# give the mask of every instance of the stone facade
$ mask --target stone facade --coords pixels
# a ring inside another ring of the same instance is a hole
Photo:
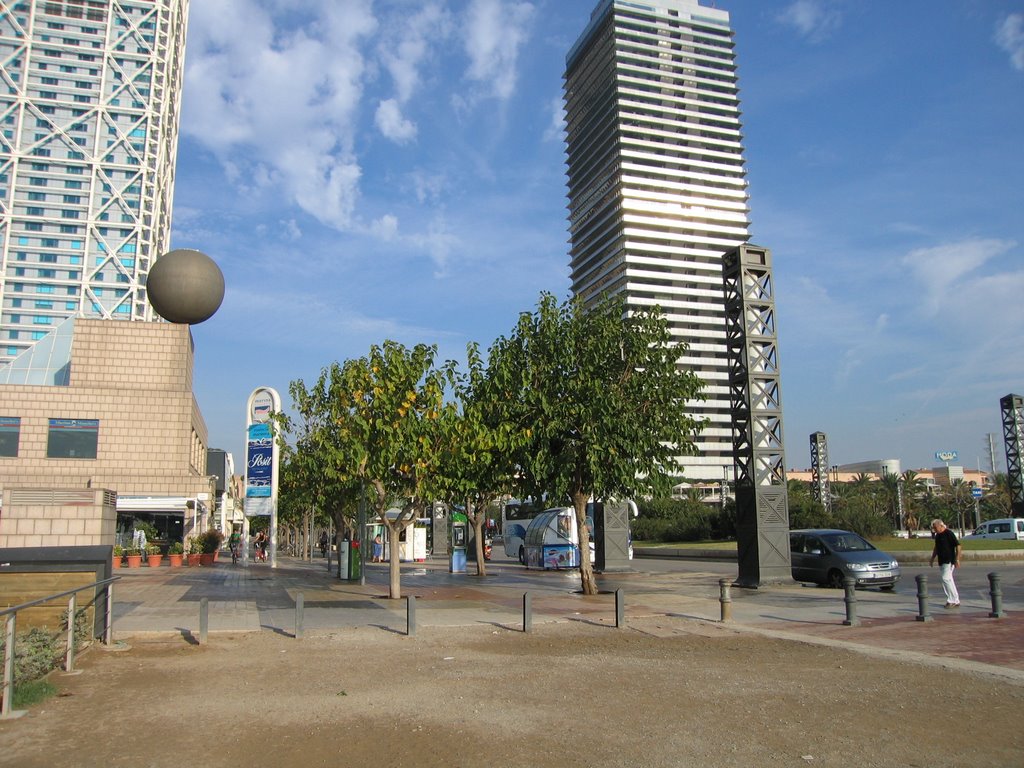
[[[69,386],[0,384],[0,417],[19,417],[20,430],[16,457],[0,457],[0,490],[4,490],[4,504],[0,519],[0,547],[4,546],[4,536],[14,535],[7,524],[14,514],[8,489],[108,489],[120,496],[157,496],[203,498],[213,490],[206,474],[207,428],[192,392],[193,344],[189,326],[159,322],[124,322],[76,318],[71,348]],[[46,454],[50,419],[98,420],[96,458],[49,458]],[[114,544],[113,530],[102,526],[98,543]]]
[[[3,491],[2,514],[0,521],[0,548],[89,546],[108,545],[113,542],[116,526],[116,494],[106,489],[32,489],[8,488]]]

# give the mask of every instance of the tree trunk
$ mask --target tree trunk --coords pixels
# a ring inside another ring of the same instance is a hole
[[[400,544],[399,537],[401,529],[388,525],[389,537],[389,597],[392,599],[401,599],[400,567]]]
[[[474,531],[476,562],[477,560],[477,572],[478,576],[487,576],[487,571],[484,556],[484,543],[482,535],[483,524],[485,521],[485,513],[481,513],[480,508],[476,507],[467,499],[466,504],[467,516],[473,526]],[[481,508],[485,510],[486,506]]]
[[[580,551],[580,562],[581,592],[586,595],[594,595],[598,593],[597,583],[590,557],[590,531],[586,522],[586,510],[589,494],[575,493],[572,496],[576,517]]]

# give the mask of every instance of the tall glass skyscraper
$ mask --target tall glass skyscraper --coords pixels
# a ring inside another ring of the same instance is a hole
[[[722,254],[748,240],[748,209],[733,36],[727,13],[690,0],[601,0],[588,25],[567,56],[565,86],[572,291],[589,302],[603,293],[624,294],[630,310],[660,307],[669,320],[674,337],[687,345],[678,364],[697,373],[706,383],[706,401],[691,404],[691,411],[708,424],[698,442],[700,455],[684,459],[686,479],[721,482],[733,465],[725,335],[725,311],[722,278]]]
[[[155,319],[144,288],[152,262],[168,249],[182,84],[188,0],[27,0],[0,4],[0,363],[11,360],[69,316],[133,320]]]

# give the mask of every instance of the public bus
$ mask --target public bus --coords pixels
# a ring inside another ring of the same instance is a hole
[[[506,556],[517,558],[520,563],[525,563],[524,554],[524,539],[527,528],[532,520],[544,510],[543,506],[530,500],[523,501],[513,499],[503,505],[501,517],[501,533]]]
[[[543,511],[532,519],[525,532],[522,562],[528,568],[556,569],[580,567],[580,557],[579,534],[575,510],[571,507],[560,507]],[[592,505],[588,504],[588,515],[586,524],[591,532],[590,547],[590,561],[594,562],[593,520],[589,514],[589,509]]]
[[[537,516],[546,511],[545,507],[532,501],[511,500],[502,507],[501,528],[505,556],[517,558],[521,564],[527,565],[525,541],[526,533],[531,523]],[[587,504],[587,517],[591,535],[591,544],[594,544],[593,501]],[[635,502],[628,500],[630,519],[635,518],[638,513]],[[632,542],[630,533],[629,540],[629,558],[632,559]],[[571,530],[576,531],[575,515],[572,517]],[[578,535],[576,541],[578,547]]]

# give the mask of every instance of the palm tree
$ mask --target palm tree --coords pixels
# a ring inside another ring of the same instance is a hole
[[[918,514],[922,498],[927,492],[927,488],[924,482],[914,470],[906,470],[902,475],[904,510],[904,521],[908,532],[921,528]]]

